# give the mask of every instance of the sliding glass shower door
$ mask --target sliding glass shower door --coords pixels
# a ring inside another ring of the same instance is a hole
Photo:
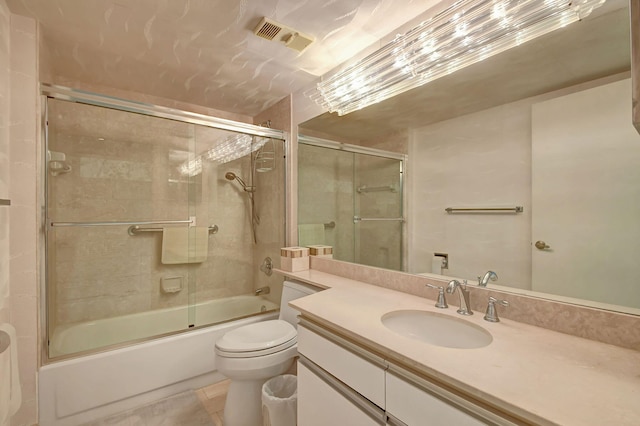
[[[403,177],[404,155],[333,142],[315,138],[301,137],[298,153],[298,203],[299,245],[324,244],[333,246],[334,259],[403,271],[404,220],[403,215]]]
[[[50,359],[95,350],[276,310],[279,305],[253,293],[267,278],[258,270],[262,257],[276,255],[284,243],[284,141],[278,138],[235,131],[230,121],[217,126],[138,113],[134,110],[93,105],[49,97],[47,101],[47,128],[45,170],[47,328]],[[266,129],[257,133],[282,134]]]

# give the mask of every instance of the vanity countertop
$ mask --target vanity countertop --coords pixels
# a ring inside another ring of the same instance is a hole
[[[312,270],[293,273],[278,271],[284,275],[328,289],[289,303],[311,318],[332,328],[359,344],[379,353],[389,361],[418,372],[426,378],[444,383],[473,398],[483,400],[501,410],[536,424],[585,425],[640,425],[640,352],[589,340],[505,319],[497,323],[483,321],[484,311],[468,317],[460,316],[452,305],[447,309],[436,309],[432,300]],[[457,349],[434,346],[398,335],[383,326],[381,318],[384,314],[396,310],[425,310],[463,319],[482,327],[492,334],[493,342],[484,348],[470,349]]]

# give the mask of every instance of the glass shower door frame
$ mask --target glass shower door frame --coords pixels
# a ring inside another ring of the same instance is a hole
[[[43,232],[41,238],[43,243],[40,250],[41,264],[41,301],[40,307],[41,313],[41,329],[47,331],[42,334],[42,359],[44,364],[51,361],[48,349],[49,335],[49,311],[48,302],[51,295],[47,294],[47,283],[50,270],[45,253],[48,246],[49,232],[52,226],[45,210],[49,203],[47,191],[50,177],[48,171],[47,161],[48,139],[48,115],[47,104],[49,99],[55,99],[118,110],[131,113],[172,120],[250,135],[278,139],[284,141],[284,150],[288,152],[289,142],[288,135],[281,131],[253,125],[160,106],[130,101],[49,84],[40,84],[41,97],[42,131],[40,179],[41,220]],[[289,194],[285,193],[285,201],[289,199]],[[131,343],[126,342],[118,346],[125,346]],[[55,359],[64,359],[70,356],[63,356]],[[76,226],[79,224],[64,224],[68,226]],[[150,336],[147,340],[153,339],[158,336]],[[287,168],[285,167],[285,180],[287,177]]]

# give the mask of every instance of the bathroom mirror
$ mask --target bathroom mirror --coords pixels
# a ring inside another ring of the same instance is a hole
[[[631,122],[631,65],[628,2],[610,0],[588,18],[396,97],[342,117],[326,113],[300,124],[299,133],[307,136],[407,154],[404,263],[401,269],[413,273],[433,273],[468,279],[472,284],[489,269],[495,271],[500,279],[489,284],[531,294],[625,312],[640,313],[640,263],[636,262],[640,247],[640,139]],[[521,212],[446,212],[448,208],[523,207]],[[444,268],[437,254],[447,254],[448,268]],[[342,233],[344,228],[326,231]],[[298,223],[309,223],[301,216]]]

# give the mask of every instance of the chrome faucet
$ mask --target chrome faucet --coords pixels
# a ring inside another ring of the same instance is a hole
[[[497,281],[498,277],[496,273],[492,271],[487,271],[484,275],[483,277],[478,276],[478,285],[482,287],[486,287],[488,283],[489,280],[493,281]]]
[[[473,313],[470,309],[469,294],[469,290],[466,289],[467,283],[465,279],[463,284],[456,280],[451,280],[448,284],[446,289],[447,293],[452,294],[458,289],[460,302],[460,307],[456,312],[462,315],[473,315]]]
[[[444,293],[444,288],[441,286],[437,286],[430,284],[425,284],[427,287],[439,290],[438,297],[436,302],[435,307],[443,309],[448,308],[448,306]]]
[[[488,300],[488,304],[485,316],[484,317],[485,320],[491,322],[500,322],[495,305],[496,303],[501,305],[507,307],[509,306],[509,302],[505,300],[500,300],[490,296]]]
[[[266,286],[264,287],[262,287],[255,290],[255,294],[256,296],[261,295],[265,295],[270,294],[270,287]]]

